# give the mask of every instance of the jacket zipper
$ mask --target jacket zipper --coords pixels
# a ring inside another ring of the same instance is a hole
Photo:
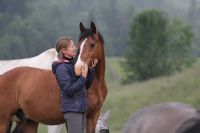
[[[78,105],[77,96],[75,93],[76,99],[77,108],[78,110]]]

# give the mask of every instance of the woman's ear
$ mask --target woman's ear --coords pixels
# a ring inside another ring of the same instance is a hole
[[[62,54],[63,54],[62,48],[59,53]]]
[[[66,52],[66,48],[61,48],[60,53],[64,54]]]

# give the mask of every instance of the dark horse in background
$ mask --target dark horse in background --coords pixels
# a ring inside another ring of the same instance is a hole
[[[159,104],[147,107],[140,110],[133,115],[125,125],[121,133],[200,133],[200,111],[195,108],[194,108],[187,104],[179,103],[175,102],[171,102],[169,103]]]
[[[3,74],[0,79],[0,133],[6,133],[10,132],[9,127],[14,115],[20,110],[23,112],[28,120],[25,124],[27,126],[23,130],[23,132],[28,133],[37,133],[38,124],[41,123],[51,125],[64,123],[63,115],[60,111],[60,90],[54,75],[51,70],[45,70],[36,68],[28,67],[18,67]],[[78,60],[75,65],[75,73],[79,76],[81,68],[84,64],[90,65],[92,60],[96,58],[98,59],[98,63],[95,69],[94,79],[91,85],[87,91],[89,108],[87,115],[87,133],[93,133],[95,129],[96,124],[100,114],[100,110],[106,97],[107,93],[107,88],[104,77],[105,77],[105,64],[104,43],[103,38],[100,33],[96,29],[95,23],[91,22],[91,29],[85,28],[81,22],[80,25],[80,40],[79,38],[80,50]]]

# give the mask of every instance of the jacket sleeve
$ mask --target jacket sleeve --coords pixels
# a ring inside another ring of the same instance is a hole
[[[91,68],[93,69],[89,69],[87,77],[86,88],[86,89],[90,89],[89,88],[93,80],[94,76],[95,68]]]
[[[59,65],[56,71],[56,77],[61,89],[68,95],[71,96],[75,95],[75,93],[82,89],[83,89],[83,88],[85,85],[87,81],[87,79],[81,76],[75,81],[72,79],[72,76],[70,72],[70,69],[64,66],[60,65]]]

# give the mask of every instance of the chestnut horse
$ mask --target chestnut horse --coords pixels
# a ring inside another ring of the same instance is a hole
[[[27,67],[18,67],[7,72],[2,75],[0,79],[0,133],[6,133],[14,114],[20,109],[25,113],[26,117],[32,120],[28,124],[29,128],[23,132],[30,133],[37,133],[38,123],[48,124],[51,125],[64,123],[63,115],[60,111],[60,90],[55,77],[51,70],[46,70],[37,68]],[[106,97],[107,93],[107,89],[104,77],[105,75],[105,67],[104,42],[102,37],[99,32],[97,32],[95,24],[92,21],[91,25],[91,29],[86,29],[81,22],[80,25],[80,37],[79,41],[80,47],[80,52],[77,63],[75,65],[75,73],[79,76],[82,65],[86,64],[88,65],[96,58],[98,59],[98,63],[95,69],[94,77],[93,81],[91,85],[87,91],[88,99],[88,103],[89,107],[87,115],[87,133],[93,133],[95,129],[96,124],[100,114],[100,110]]]
[[[23,66],[27,66],[32,67],[44,69],[51,70],[51,66],[53,62],[57,60],[57,53],[55,49],[56,48],[53,48],[49,49],[36,56],[29,58],[20,59],[8,60],[0,60],[0,74],[6,73],[5,72],[17,67]],[[61,128],[64,127],[65,124],[61,124],[59,125],[49,125],[48,128],[48,133],[59,133],[61,132]],[[23,131],[24,126],[27,124],[24,124],[22,125],[22,121],[16,117],[15,116],[13,120],[17,122],[17,126],[19,125],[19,127],[17,127],[17,131],[18,129],[22,130],[21,132],[23,132]],[[98,128],[98,127],[102,125],[107,125],[107,123],[103,123],[104,121],[100,116],[99,118],[96,127],[95,131],[97,132],[101,132],[99,131],[103,130]],[[103,129],[104,130],[110,130],[108,129]]]

